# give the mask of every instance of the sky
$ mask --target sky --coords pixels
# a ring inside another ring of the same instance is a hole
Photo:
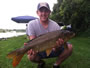
[[[0,0],[0,30],[1,28],[4,29],[25,29],[26,27],[26,25],[21,23],[17,23],[11,20],[12,17],[23,16],[27,15],[31,16],[38,17],[36,13],[38,3],[41,2],[45,2],[49,3],[51,11],[54,9],[52,9],[55,3],[57,3],[57,0]]]

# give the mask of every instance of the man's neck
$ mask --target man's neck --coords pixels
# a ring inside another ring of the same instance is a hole
[[[40,21],[40,22],[44,28],[47,28],[48,26],[49,21],[47,20],[45,21]]]

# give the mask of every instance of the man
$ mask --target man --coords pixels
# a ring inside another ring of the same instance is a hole
[[[39,3],[37,7],[37,14],[39,17],[39,19],[35,19],[35,20],[29,22],[28,25],[27,29],[28,31],[29,38],[30,40],[34,39],[39,36],[48,32],[55,31],[56,30],[60,30],[60,26],[55,22],[51,20],[48,18],[50,14],[51,13],[50,8],[48,4],[49,3]],[[28,56],[28,58],[30,61],[38,63],[38,68],[44,68],[45,62],[41,59],[45,58],[58,57],[57,61],[54,63],[53,68],[59,68],[59,65],[66,59],[71,55],[72,51],[72,45],[71,44],[67,44],[67,49],[64,48],[62,44],[65,42],[63,40],[59,38],[56,42],[56,47],[52,48],[52,51],[50,55],[48,57],[45,52],[39,52],[41,53],[35,52],[31,49],[27,52]]]

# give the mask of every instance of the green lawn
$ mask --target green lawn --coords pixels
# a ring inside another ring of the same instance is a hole
[[[73,52],[71,56],[61,64],[61,68],[90,68],[90,37],[85,38],[87,37],[76,37],[71,40],[70,41],[73,45]],[[15,50],[17,48],[19,48],[24,45],[22,44],[27,41],[26,38],[26,36],[19,36],[21,37],[16,37],[8,39],[9,40],[4,40],[0,41],[0,68],[13,68],[11,63],[12,61],[13,60],[9,59],[6,57],[9,52]],[[33,63],[28,60],[26,55],[25,54],[20,63],[16,68],[37,68],[37,64]],[[52,68],[53,63],[54,63],[57,58],[52,58],[48,59],[45,59],[46,63],[46,68]]]

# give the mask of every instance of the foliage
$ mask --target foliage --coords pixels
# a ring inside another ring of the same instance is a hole
[[[90,3],[89,5],[90,1],[88,0],[56,0],[58,1],[57,4],[54,5],[52,14],[51,15],[51,19],[55,20],[57,22],[64,22],[64,24],[67,24],[65,25],[70,24],[72,25],[72,29],[76,32],[80,32],[81,30],[81,32],[88,29],[89,27],[90,29],[90,15],[89,17],[90,13]]]

